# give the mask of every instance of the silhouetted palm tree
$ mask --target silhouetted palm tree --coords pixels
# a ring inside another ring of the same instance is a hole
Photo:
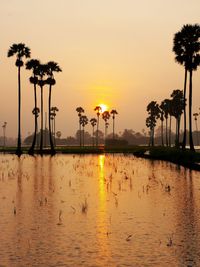
[[[198,129],[197,118],[199,115],[199,113],[194,113],[193,115],[195,122],[196,129],[197,141],[197,145],[199,145],[199,137],[198,134],[199,136]]]
[[[113,110],[111,110],[110,114],[112,115],[113,123],[113,139],[114,141],[115,129],[115,115],[119,114],[118,113],[114,108]]]
[[[193,71],[197,69],[200,64],[200,25],[198,24],[191,25],[187,24],[182,27],[181,31],[175,34],[173,51],[175,52],[176,56],[175,58],[177,62],[185,66],[185,75],[184,94],[184,98],[186,101],[185,94],[186,96],[186,92],[187,70],[189,73],[189,136],[190,150],[194,151],[194,147],[192,133],[192,77]],[[185,148],[184,145],[184,141],[186,144],[186,136],[184,132],[185,141],[184,139],[183,142],[183,148]]]
[[[24,64],[22,59],[25,57],[25,58],[29,58],[31,53],[29,48],[24,44],[22,43],[18,43],[20,44],[14,44],[9,48],[7,56],[10,57],[16,55],[16,59],[17,57],[15,64],[18,69],[18,138],[16,154],[19,156],[22,154],[21,145],[21,78],[20,74],[21,68]]]
[[[37,71],[37,69],[40,63],[39,60],[35,59],[30,59],[26,64],[26,69],[31,70],[32,70],[33,74],[34,75],[30,77],[30,83],[34,85],[34,108],[35,112],[33,113],[35,118],[35,126],[34,135],[31,147],[29,150],[29,154],[33,154],[34,152],[35,145],[36,141],[37,127],[37,120],[38,116],[37,109],[37,99],[36,86],[38,82]]]
[[[105,143],[106,145],[106,140],[107,132],[108,124],[107,124],[110,117],[110,115],[109,111],[104,111],[102,114],[102,119],[104,120],[105,124],[105,136],[104,141],[105,139]]]
[[[91,124],[93,129],[92,133],[93,147],[94,145],[94,128],[97,124],[97,119],[95,118],[91,118],[90,121]]]
[[[81,107],[77,107],[76,110],[78,114],[79,120],[79,130],[80,134],[79,139],[80,137],[79,143],[81,148],[82,142],[81,129],[81,125],[80,118],[82,115],[83,112],[84,114],[84,109]]]
[[[41,121],[40,138],[40,152],[42,155],[43,151],[43,89],[44,85],[48,82],[44,79],[47,74],[47,65],[45,64],[40,64],[37,69],[38,81],[38,85],[40,86],[41,92],[41,110],[40,108],[41,114]]]
[[[47,63],[47,72],[48,76],[47,83],[49,86],[49,93],[48,108],[48,112],[49,130],[49,137],[51,149],[51,154],[55,154],[55,151],[52,139],[51,122],[51,100],[52,90],[52,86],[56,84],[56,82],[54,78],[54,72],[60,72],[62,71],[58,64],[56,62],[52,61],[51,61]]]
[[[148,104],[147,109],[147,113],[148,111],[149,116],[146,120],[146,125],[149,129],[150,127],[150,133],[151,131],[150,138],[150,142],[153,147],[154,145],[154,129],[156,125],[156,120],[159,118],[160,114],[160,110],[159,106],[156,101],[152,101]]]
[[[166,146],[168,146],[168,118],[170,110],[170,100],[168,99],[166,99],[162,101],[160,107],[163,112],[164,112],[164,116],[166,121],[166,130],[165,128],[166,132]]]
[[[171,101],[172,105],[172,116],[174,116],[176,120],[176,139],[175,144],[178,148],[179,146],[180,128],[180,126],[181,116],[184,110],[185,104],[184,95],[182,90],[176,89],[178,90],[174,90],[171,95],[172,99]]]
[[[55,107],[51,107],[50,114],[50,120],[52,120],[52,125],[53,123],[52,128],[53,130],[52,131],[54,138],[54,144],[56,147],[56,124],[55,120],[56,114],[59,110],[56,106]]]
[[[83,129],[83,147],[84,145],[84,138],[85,134],[84,129],[87,124],[88,124],[88,120],[87,116],[84,115],[80,117],[80,124],[82,125]]]
[[[96,139],[96,146],[98,146],[98,142],[99,128],[99,121],[100,113],[102,110],[101,106],[96,106],[94,110],[95,111],[97,111],[97,124]]]
[[[163,127],[164,117],[164,113],[162,109],[160,107],[160,117],[159,115],[161,122],[161,138],[162,146],[164,146],[164,139],[163,136],[164,138],[163,134],[164,136],[163,131]]]

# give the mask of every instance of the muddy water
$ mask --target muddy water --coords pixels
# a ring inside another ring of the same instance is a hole
[[[139,159],[132,156],[114,155],[94,155],[90,156],[68,155],[59,155],[52,158],[47,156],[34,158],[27,156],[19,158],[9,155],[0,155],[0,266],[109,266],[200,266],[200,174],[194,171],[189,171],[169,163]]]

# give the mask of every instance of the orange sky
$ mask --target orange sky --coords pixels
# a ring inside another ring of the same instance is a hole
[[[174,89],[182,89],[184,72],[183,68],[174,62],[174,56],[172,52],[172,43],[174,33],[181,29],[182,25],[188,23],[199,23],[200,0],[194,0],[190,1],[186,0],[143,0],[139,1],[131,0],[49,0],[1,0],[0,15],[1,19],[0,30],[1,34],[0,51],[0,71],[1,75],[0,84],[1,95],[0,102],[0,122],[8,121],[7,131],[9,136],[16,136],[17,132],[17,70],[14,64],[14,58],[6,58],[7,50],[12,43],[25,42],[31,49],[33,58],[38,58],[44,63],[50,60],[57,61],[64,71],[56,76],[57,83],[53,91],[53,102],[60,110],[57,116],[57,130],[61,130],[63,136],[74,135],[77,128],[78,120],[75,110],[77,106],[82,106],[89,118],[95,115],[93,108],[101,102],[107,104],[112,108],[118,109],[119,114],[117,121],[117,133],[125,128],[141,131],[145,127],[146,109],[147,104],[152,100],[160,101],[168,97]],[[33,89],[27,80],[31,73],[22,69],[22,136],[34,130],[34,120],[31,112],[34,104],[33,97]],[[200,105],[200,70],[194,73],[194,111],[197,111]],[[46,98],[48,91],[46,87]],[[91,127],[87,127],[89,132]]]

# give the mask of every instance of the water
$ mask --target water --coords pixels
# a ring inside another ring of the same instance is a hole
[[[186,170],[170,163],[138,159],[132,156],[114,155],[90,155],[84,156],[74,155],[58,155],[52,158],[48,156],[33,158],[25,155],[19,159],[12,155],[0,155],[0,266],[99,266],[200,266],[200,177],[198,172]]]

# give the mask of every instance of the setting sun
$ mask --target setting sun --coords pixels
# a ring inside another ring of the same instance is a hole
[[[99,105],[101,108],[101,113],[103,113],[103,112],[108,110],[108,106],[104,104],[99,104]]]

